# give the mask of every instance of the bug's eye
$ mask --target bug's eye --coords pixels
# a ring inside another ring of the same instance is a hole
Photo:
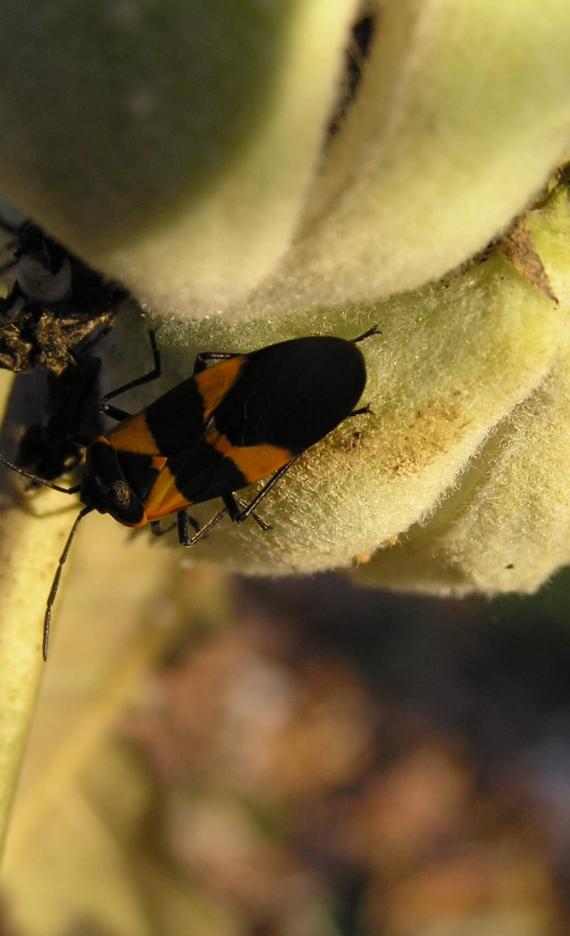
[[[128,484],[122,480],[114,481],[110,488],[110,496],[115,505],[120,508],[125,508],[130,504],[131,496],[131,492]]]

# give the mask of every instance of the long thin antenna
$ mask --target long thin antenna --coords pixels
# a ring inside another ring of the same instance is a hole
[[[59,560],[58,566],[53,580],[47,602],[44,620],[43,639],[43,660],[47,660],[51,621],[51,616],[52,608],[57,594],[63,566],[66,560],[80,522],[85,516],[94,509],[89,506],[85,506],[79,513],[74,522]]]
[[[25,469],[14,464],[0,454],[0,464],[1,464],[30,479],[41,485],[62,493],[71,494],[77,494],[81,489],[81,484],[76,485],[68,488],[61,486],[40,477],[30,472]]]
[[[379,325],[375,325],[362,334],[358,336],[353,339],[351,339],[352,343],[358,343],[363,341],[370,337],[383,334],[378,326]]]

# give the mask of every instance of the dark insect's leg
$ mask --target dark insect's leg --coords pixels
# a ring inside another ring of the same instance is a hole
[[[120,420],[128,418],[129,414],[124,411],[109,405],[109,401],[119,395],[129,390],[150,382],[160,377],[161,373],[160,353],[156,341],[155,335],[153,331],[149,331],[149,336],[153,357],[154,366],[150,372],[123,385],[108,393],[103,397],[99,408],[101,412],[114,418]]]
[[[111,308],[106,311],[102,312],[98,315],[99,323],[96,327],[95,331],[89,336],[79,341],[75,349],[71,349],[70,353],[76,363],[79,363],[80,359],[91,353],[92,348],[106,335],[111,331],[115,323],[117,313]]]
[[[46,479],[42,478],[31,472],[14,464],[0,454],[0,464],[5,466],[45,487],[47,487],[59,492],[69,494],[75,494],[80,492],[81,488],[80,484],[66,488]]]
[[[99,410],[106,415],[118,421],[122,421],[131,417],[132,414],[125,411],[112,405],[102,402],[100,405]]]
[[[155,536],[159,537],[171,531],[178,526],[178,518],[165,527],[161,527],[161,520],[150,522],[151,531]],[[180,511],[179,513],[185,513],[188,522],[197,533],[200,529],[198,522],[184,511]]]
[[[352,343],[358,343],[363,341],[370,337],[381,334],[381,331],[377,325],[376,325],[371,328],[362,334],[358,336],[353,339],[351,339]]]
[[[238,352],[209,352],[201,352],[197,355],[194,363],[193,374],[199,373],[205,369],[209,361],[217,361],[228,360],[237,356],[240,356]]]
[[[161,527],[161,520],[151,521],[150,524],[151,531],[154,536],[159,537],[164,535],[172,530],[176,525],[176,521],[172,522],[172,523],[165,527]]]
[[[222,499],[226,507],[231,520],[235,522],[239,522],[239,513],[247,508],[247,504],[233,494],[227,494]],[[257,514],[253,513],[253,518],[263,531],[267,531],[271,529],[271,526],[262,520]]]
[[[287,472],[303,453],[299,453],[277,471],[262,488],[250,503],[232,515],[229,509],[231,519],[235,522],[241,522],[251,515],[255,509],[267,495],[275,485]],[[347,418],[373,413],[368,405],[351,412]]]
[[[299,453],[277,471],[267,482],[250,503],[237,513],[232,519],[236,522],[241,522],[251,515],[256,508],[271,490],[274,486],[285,474],[296,461],[302,453]]]
[[[218,522],[226,515],[227,511],[225,507],[216,514],[195,532],[194,536],[190,537],[188,528],[190,524],[196,529],[197,525],[195,521],[189,516],[185,510],[179,511],[177,515],[178,534],[180,544],[188,549],[192,547],[209,533]]]
[[[364,415],[375,415],[371,408],[370,404],[366,404],[366,405],[355,410],[348,414],[347,419],[355,416]]]
[[[185,511],[179,511],[178,516],[178,528],[180,544],[190,548],[210,532],[217,523],[228,513],[234,522],[242,522],[253,513],[255,509],[280,479],[301,455],[296,455],[274,474],[248,505],[244,505],[239,501],[235,501],[230,508],[227,495],[223,498],[225,505],[223,509],[216,514],[199,529],[192,538],[188,537],[188,517]],[[256,517],[257,522],[264,529],[268,528],[266,524]],[[234,511],[236,506],[241,509]]]

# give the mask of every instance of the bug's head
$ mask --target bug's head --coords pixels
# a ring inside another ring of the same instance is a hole
[[[101,513],[108,513],[119,522],[128,526],[139,526],[145,522],[144,508],[123,474],[113,449],[106,441],[96,440],[87,449],[86,469],[81,488],[81,501]]]

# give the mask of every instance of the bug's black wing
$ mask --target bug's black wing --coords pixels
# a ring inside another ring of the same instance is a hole
[[[348,416],[361,396],[366,380],[366,370],[361,352],[352,342],[333,337],[310,337],[279,343],[262,349],[250,355],[239,381],[230,389],[216,409],[215,418],[217,428],[229,438],[233,444],[242,446],[267,444],[288,450],[292,455],[300,453],[324,437]]]

